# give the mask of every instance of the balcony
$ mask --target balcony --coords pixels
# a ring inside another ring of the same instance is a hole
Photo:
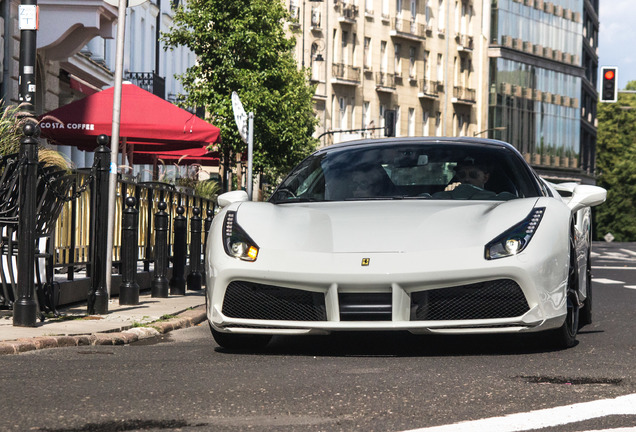
[[[422,24],[419,24],[414,21],[396,18],[392,20],[391,27],[390,35],[393,37],[398,37],[409,40],[414,41],[421,42],[425,41],[426,37],[426,26]]]
[[[390,74],[385,72],[377,72],[375,75],[376,91],[393,93],[396,91],[395,76],[394,74]]]
[[[457,34],[456,37],[457,45],[457,49],[459,52],[470,53],[474,50],[474,42],[473,37],[468,35],[462,34]]]
[[[351,4],[343,3],[343,4],[340,10],[340,14],[338,17],[338,22],[346,24],[355,24],[357,18],[359,13],[358,6]]]
[[[439,87],[440,83],[437,81],[426,80],[422,79],[423,80],[419,80],[418,87],[418,97],[421,99],[437,99],[439,94]]]
[[[159,76],[153,72],[124,72],[124,79],[153,94],[163,99],[166,99],[165,94],[165,78]]]
[[[352,85],[355,86],[359,85],[361,80],[360,67],[355,67],[341,63],[334,63],[332,66],[332,84]]]
[[[473,105],[476,101],[476,93],[475,89],[465,88],[467,87],[453,86],[453,94],[452,103],[455,103],[469,105]]]

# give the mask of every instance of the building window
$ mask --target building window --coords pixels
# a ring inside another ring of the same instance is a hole
[[[416,67],[416,51],[415,47],[410,47],[409,52],[409,76],[412,80],[417,78]]]
[[[371,38],[365,36],[364,41],[364,48],[363,57],[364,55],[363,64],[365,69],[371,69],[372,62],[371,51]]]
[[[444,82],[443,60],[443,55],[438,53],[437,58],[437,81],[440,82]]]
[[[439,0],[438,9],[438,31],[440,32],[444,32],[445,26],[445,15],[444,4],[444,0]]]
[[[436,115],[436,120],[435,124],[436,128],[436,136],[442,136],[442,125],[441,112],[437,112]]]
[[[395,44],[394,47],[394,63],[395,75],[398,77],[402,75],[401,70],[401,55],[400,57],[401,45],[399,44]]]
[[[409,108],[408,111],[408,136],[415,136],[415,109],[413,108]]]
[[[422,136],[428,136],[429,120],[429,114],[427,111],[423,111],[422,116]]]
[[[381,67],[380,69],[382,73],[386,73],[387,69],[388,62],[387,53],[387,42],[385,41],[381,41]]]
[[[347,31],[343,31],[342,33],[341,50],[341,55],[342,63],[345,64],[349,64],[348,51],[348,39],[349,35]]]

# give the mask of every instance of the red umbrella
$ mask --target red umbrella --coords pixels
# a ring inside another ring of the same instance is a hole
[[[157,96],[130,83],[125,83],[122,87],[122,99],[120,126],[120,135],[123,141],[129,145],[127,153],[137,154],[146,156],[155,155],[160,158],[161,154],[178,158],[191,155],[201,157],[207,153],[207,147],[218,141],[220,137],[220,130],[209,123]],[[54,110],[41,116],[41,124],[42,136],[57,144],[75,146],[82,150],[93,151],[97,146],[96,137],[102,134],[110,136],[112,130],[113,86]],[[180,156],[170,152],[181,151]]]
[[[136,163],[145,164],[156,164],[160,160],[166,163],[176,163],[188,165],[197,164],[205,166],[219,166],[219,156],[218,152],[210,152],[205,148],[200,148],[155,152],[157,151],[137,150],[136,146],[134,151]]]

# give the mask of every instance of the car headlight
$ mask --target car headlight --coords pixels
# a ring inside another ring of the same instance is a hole
[[[229,256],[241,259],[247,261],[255,261],[258,255],[259,249],[256,244],[238,224],[236,220],[236,211],[228,211],[225,217],[223,231],[223,242],[225,251]]]
[[[485,250],[485,258],[489,260],[501,258],[516,255],[525,249],[536,231],[545,211],[545,207],[533,209],[525,219],[512,227],[486,245]]]

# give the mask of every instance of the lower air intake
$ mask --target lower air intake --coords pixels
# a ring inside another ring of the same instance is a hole
[[[411,300],[411,320],[464,320],[509,318],[521,316],[530,309],[521,289],[517,283],[508,279],[502,279],[493,281],[453,287],[437,289],[412,293]]]
[[[288,288],[243,281],[235,281],[228,284],[223,303],[222,314],[232,318],[272,320],[297,321],[326,321],[326,314],[324,294]]]

